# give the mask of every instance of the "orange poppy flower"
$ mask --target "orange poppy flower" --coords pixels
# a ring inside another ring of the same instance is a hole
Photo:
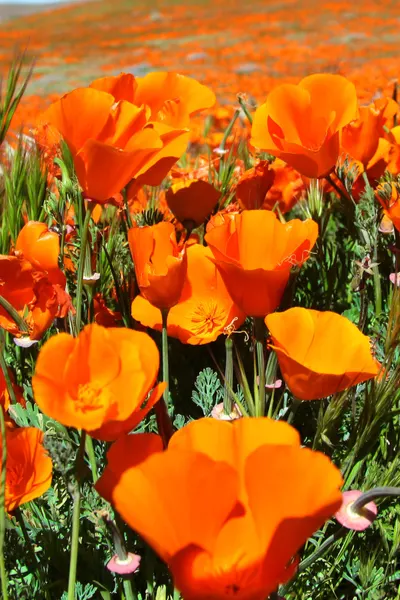
[[[180,248],[176,242],[175,229],[171,222],[162,222],[152,226],[131,228],[128,232],[128,240],[135,267],[136,278],[142,295],[158,309],[169,309],[179,301],[185,279],[187,268],[186,248]]]
[[[391,220],[395,228],[400,232],[400,198],[398,189],[394,183],[388,184],[383,184],[377,187],[376,192],[376,196],[378,200],[383,208],[386,216]]]
[[[271,168],[271,163],[268,161],[260,161],[256,166],[244,172],[237,184],[236,191],[236,197],[239,204],[242,209],[252,210],[264,208],[264,203],[267,193],[272,186],[274,181],[274,172]]]
[[[377,376],[381,366],[371,353],[369,338],[360,332],[358,328],[345,317],[329,311],[324,312],[296,307],[283,312],[268,315],[265,320],[272,339],[271,347],[276,352],[282,374],[291,392],[300,400],[313,400],[323,398],[347,389]]]
[[[60,249],[59,238],[58,234],[49,230],[46,224],[40,222],[30,221],[24,225],[17,237],[15,249],[17,254],[21,254],[27,260],[36,268],[41,271],[44,271],[51,282],[65,287],[65,277],[58,266],[58,261]]]
[[[0,369],[0,405],[3,409],[7,428],[8,427],[14,427],[14,423],[12,419],[12,415],[9,414],[9,410],[11,406],[11,399],[8,390],[5,378],[2,369]],[[14,379],[11,371],[8,368],[8,373],[10,378],[12,387],[18,404],[25,406],[25,401],[22,393],[22,389],[14,383]]]
[[[322,177],[328,174],[334,169],[340,150],[340,137],[342,129],[357,117],[357,98],[354,85],[342,76],[330,74],[316,74],[304,78],[298,85],[284,84],[277,87],[268,95],[266,102],[257,109],[254,116],[251,134],[251,144],[258,149],[268,152],[284,160],[303,175],[312,178]]]
[[[62,288],[59,284],[52,284],[46,276],[35,269],[30,262],[19,256],[8,256],[0,255],[0,276],[1,294],[25,320],[29,329],[29,337],[33,340],[38,340],[51,325],[56,317],[64,317],[72,308],[70,296]],[[0,307],[0,326],[16,336],[26,335],[26,332],[20,331],[17,324],[3,307]]]
[[[237,327],[243,323],[245,316],[233,302],[217,269],[211,260],[213,255],[210,249],[196,243],[187,249],[187,273],[179,301],[168,313],[167,331],[169,336],[178,338],[181,342],[194,345],[212,342],[232,324]],[[132,303],[132,316],[143,325],[161,331],[162,323],[160,311],[142,296],[137,296]]]
[[[184,179],[173,184],[166,192],[166,201],[169,208],[173,214],[186,228],[191,230],[201,225],[214,209],[221,195],[211,184],[202,180]]]
[[[219,226],[230,220],[234,220],[235,216],[236,215],[240,214],[240,208],[238,203],[231,203],[225,208],[219,211],[214,215],[212,215],[208,222],[206,226],[206,231],[207,233],[215,227]]]
[[[135,104],[139,105],[144,104],[150,107],[152,119],[164,122],[173,127],[186,127],[188,123],[188,118],[207,108],[214,106],[216,99],[215,95],[211,89],[192,78],[171,72],[160,72],[149,73],[142,78],[137,79],[138,84],[135,95]]]
[[[123,328],[104,328],[95,324],[85,327],[76,339],[64,333],[52,337],[44,345],[39,354],[32,383],[36,402],[41,410],[64,425],[85,429],[94,437],[104,440],[111,440],[132,429],[140,422],[159,399],[164,389],[165,384],[159,384],[153,391],[144,408],[142,406],[155,382],[159,367],[159,355],[156,345],[147,334]]]
[[[43,432],[33,427],[8,429],[6,435],[7,453],[5,499],[5,509],[10,513],[23,504],[41,496],[50,488],[52,477],[52,462],[43,446]]]
[[[194,79],[174,73],[160,72],[148,73],[144,78],[136,78],[132,75],[122,73],[118,76],[98,79],[91,83],[90,87],[112,94],[116,102],[126,101],[137,107],[144,106],[150,111],[148,115],[149,123],[160,137],[163,147],[141,173],[137,174],[142,184],[159,185],[176,161],[186,150],[189,140],[189,133],[187,129],[190,123],[190,117],[200,111],[211,106],[215,103],[215,96],[211,90]]]
[[[166,144],[170,144],[171,140],[182,135],[187,136],[186,131],[178,131],[160,125],[159,132],[149,123],[150,109],[145,106],[138,107],[127,101],[116,102],[112,95],[94,88],[79,88],[67,94],[53,104],[42,116],[42,121],[51,125],[61,134],[73,156],[76,173],[80,184],[87,197],[100,203],[106,203],[126,186],[132,178],[137,177],[152,167],[164,156],[162,152]],[[172,155],[176,161],[182,152]],[[160,138],[161,132],[165,137],[164,141]]]
[[[96,486],[98,491],[111,501],[124,520],[146,540],[168,565],[173,575],[175,585],[186,599],[219,600],[231,595],[244,600],[263,600],[294,575],[297,563],[296,556],[304,542],[341,506],[341,474],[325,455],[301,447],[298,433],[288,424],[265,418],[261,419],[240,419],[230,423],[213,419],[199,419],[174,434],[166,451],[160,452],[160,443],[145,434],[128,436],[116,442],[108,454],[108,465]],[[141,461],[138,465],[137,452]]]
[[[384,133],[383,127],[385,123],[386,119],[382,111],[378,110],[373,105],[359,108],[359,117],[344,127],[342,132],[341,149],[343,154],[348,155],[354,159],[361,162],[365,168],[369,162],[377,151],[380,137],[383,137]]]
[[[301,221],[296,219],[283,224],[277,219],[274,212],[263,210],[245,211],[208,232],[205,238],[214,256],[214,261],[234,302],[248,316],[263,317],[276,309],[279,304],[290,275],[291,267],[302,265],[308,258],[318,236],[318,225],[312,220]]]
[[[245,172],[240,179],[237,185],[236,192],[236,197],[241,208],[249,210],[260,209],[272,210],[277,203],[282,214],[288,212],[295,204],[299,198],[301,192],[305,189],[305,185],[300,175],[291,167],[277,158],[274,162],[265,161],[261,161],[254,167]]]

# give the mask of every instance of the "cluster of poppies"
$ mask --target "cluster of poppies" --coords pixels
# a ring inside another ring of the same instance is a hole
[[[129,216],[126,239],[134,264],[138,294],[131,298],[131,315],[141,328],[116,327],[118,320],[100,297],[97,310],[82,331],[52,335],[40,349],[32,382],[35,401],[44,413],[64,425],[84,431],[95,439],[113,442],[96,489],[169,565],[176,585],[185,598],[221,598],[229,594],[248,600],[261,600],[294,575],[298,563],[297,554],[306,539],[341,507],[341,474],[323,454],[301,447],[298,432],[288,424],[265,417],[235,419],[233,423],[207,417],[191,423],[173,434],[167,446],[162,435],[130,433],[161,400],[168,382],[158,381],[160,358],[156,344],[144,328],[160,330],[188,345],[208,344],[244,325],[246,319],[262,323],[288,389],[298,401],[320,400],[381,375],[381,366],[372,353],[370,339],[340,314],[296,307],[278,312],[292,269],[300,269],[311,257],[320,232],[314,220],[285,219],[284,215],[304,194],[311,179],[319,178],[325,191],[342,188],[333,170],[344,155],[354,161],[373,187],[385,170],[398,174],[400,140],[395,123],[400,107],[390,98],[359,109],[354,85],[337,74],[310,75],[297,85],[285,84],[277,87],[254,113],[250,136],[254,167],[238,171],[229,206],[202,163],[191,170],[174,165],[188,146],[191,116],[214,105],[215,94],[195,80],[173,73],[156,72],[138,79],[128,74],[100,79],[57,100],[41,117],[37,135],[45,160],[58,154],[61,139],[68,145],[86,209],[91,216],[113,204],[122,220]],[[60,252],[59,235],[43,223],[26,222],[10,256],[0,256],[1,307],[0,326],[11,333],[18,344],[36,343],[57,319],[73,321],[75,309],[66,288],[65,270],[73,267]],[[51,484],[51,459],[43,452],[41,432],[30,428],[19,429],[10,424],[7,434],[6,510],[42,494]],[[377,190],[377,198],[395,228],[400,227],[399,189],[395,183]],[[149,186],[159,186],[157,202],[163,221],[143,226],[138,216],[148,202]]]

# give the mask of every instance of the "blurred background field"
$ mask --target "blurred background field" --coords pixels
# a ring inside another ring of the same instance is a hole
[[[391,0],[356,2],[348,0],[317,2],[313,0],[254,0],[250,3],[239,0],[188,0],[184,2],[175,0],[151,1],[114,0],[110,1],[74,2],[67,5],[0,5],[0,70],[5,71],[15,51],[25,49],[28,55],[36,60],[34,74],[16,121],[34,121],[35,114],[57,96],[103,75],[129,72],[139,76],[153,70],[173,70],[192,76],[213,88],[222,104],[235,103],[237,92],[246,93],[251,101],[262,102],[272,86],[283,80],[296,82],[308,73],[323,72],[342,73],[354,81],[361,101],[369,101],[382,93],[390,93],[399,71],[398,47],[399,35],[400,3]],[[21,10],[30,13],[12,18],[13,13],[21,15]]]

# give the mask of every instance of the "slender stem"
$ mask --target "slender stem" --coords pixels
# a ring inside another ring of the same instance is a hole
[[[9,395],[12,404],[17,404],[16,394],[13,386],[8,368],[3,353],[5,349],[5,345],[3,333],[1,330],[0,335],[0,367],[3,373],[6,385],[7,391]]]
[[[76,299],[76,311],[75,324],[76,334],[79,334],[81,328],[81,324],[83,285],[83,279],[87,247],[89,227],[91,216],[95,206],[95,202],[88,202],[83,228],[81,235],[81,249],[79,259],[77,278]]]
[[[86,435],[84,429],[81,434],[81,438],[76,461],[76,476],[77,480],[74,492],[74,500],[72,522],[72,531],[70,557],[70,561],[67,600],[75,600],[75,590],[77,569],[77,565],[79,541],[80,517],[81,496],[80,483],[80,473],[84,455]]]
[[[29,333],[29,328],[27,324],[23,318],[22,318],[18,312],[4,297],[0,295],[0,305],[5,309],[8,314],[15,322],[19,328],[21,332]]]
[[[226,359],[224,384],[224,398],[223,400],[224,412],[229,415],[233,409],[232,395],[231,394],[233,387],[233,342],[231,338],[227,336],[225,341]]]
[[[264,346],[265,325],[263,319],[257,316],[254,320],[255,343],[257,356],[258,376],[259,380],[258,391],[258,399],[256,410],[256,416],[264,416],[265,412],[265,403],[266,399],[265,388],[265,369]]]
[[[348,195],[347,191],[341,189],[332,178],[331,175],[327,175],[325,178],[328,182],[335,190],[339,195],[341,197],[346,201],[351,201],[354,205],[354,201],[353,198],[349,195]]]
[[[238,94],[237,98],[240,105],[248,120],[250,124],[251,126],[253,122],[253,118],[247,107],[245,102],[243,98],[239,95]]]
[[[123,580],[123,585],[125,597],[126,600],[136,600],[136,596],[133,591],[131,580],[127,578]]]
[[[0,572],[2,596],[3,600],[8,600],[8,594],[7,590],[8,586],[8,581],[4,558],[5,523],[6,522],[5,501],[6,472],[7,460],[7,455],[6,432],[3,408],[0,404],[0,426],[1,448],[2,454],[0,484]]]
[[[364,493],[352,503],[351,508],[353,512],[357,513],[364,506],[368,503],[382,497],[396,497],[400,496],[400,487],[383,487],[374,488]]]
[[[223,150],[225,149],[226,143],[231,133],[235,123],[240,113],[240,109],[236,109],[228,126],[225,132],[222,140],[220,144],[220,149]]]
[[[292,424],[293,423],[298,409],[301,404],[301,400],[298,399],[294,397],[293,400],[292,404],[290,408],[290,412],[287,420],[288,424]]]
[[[312,555],[301,562],[297,570],[296,575],[302,572],[310,566],[314,561],[323,556],[331,545],[345,535],[349,530],[344,527],[342,527],[333,534],[326,539],[316,551]]]
[[[98,479],[98,473],[95,454],[94,450],[93,441],[89,434],[88,436],[87,434],[85,444],[86,448],[86,452],[88,456],[92,474],[93,484],[94,482],[95,484]]]
[[[163,381],[167,384],[163,395],[166,406],[168,407],[169,401],[169,371],[168,348],[168,339],[167,324],[169,309],[161,309],[162,319],[162,351],[163,373]]]
[[[155,409],[158,430],[163,440],[164,447],[167,447],[169,440],[173,433],[173,426],[168,412],[169,400],[169,376],[168,353],[168,338],[167,329],[168,309],[161,310],[162,318],[162,352],[163,374],[163,381],[167,384],[162,397],[156,404]]]

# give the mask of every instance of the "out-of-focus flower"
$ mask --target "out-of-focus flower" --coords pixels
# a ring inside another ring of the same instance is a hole
[[[201,225],[214,209],[221,195],[219,191],[206,181],[189,179],[187,180],[179,180],[170,187],[166,193],[166,201],[170,210],[173,214],[186,228],[191,230]]]
[[[162,452],[161,439],[151,434],[125,436],[114,444],[108,454],[108,465],[96,486],[101,495],[111,502],[127,523],[143,537],[169,566],[176,586],[187,599],[224,599],[227,594],[248,600],[263,600],[281,584],[286,582],[295,574],[297,563],[296,555],[309,536],[325,522],[341,505],[341,474],[325,455],[301,447],[298,433],[288,424],[265,418],[228,421],[201,419],[189,424],[173,435],[166,451]]]

